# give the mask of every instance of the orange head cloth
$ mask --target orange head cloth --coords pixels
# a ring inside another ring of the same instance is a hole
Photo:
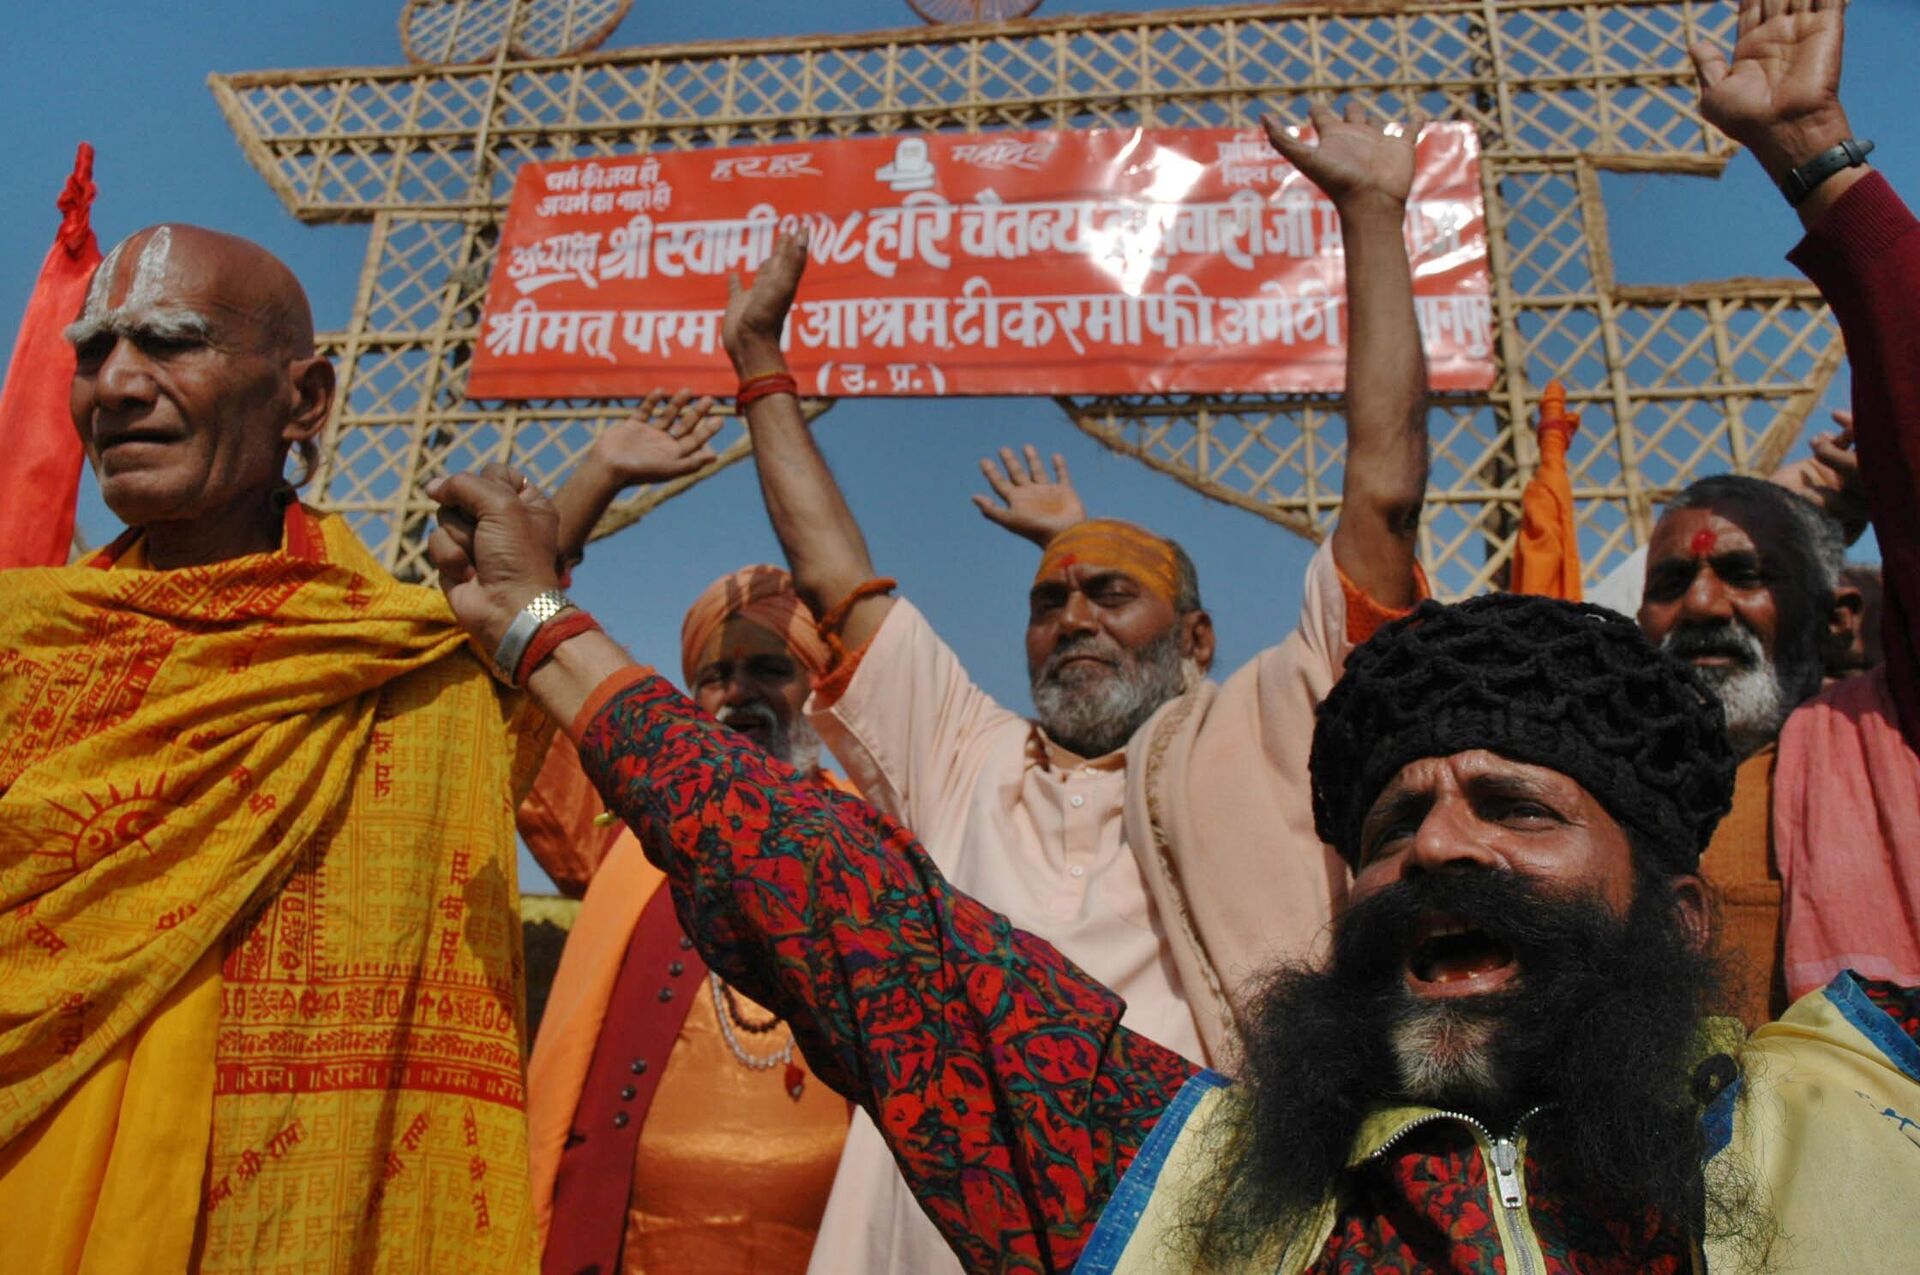
[[[690,688],[702,654],[728,621],[737,616],[763,627],[783,639],[791,653],[817,680],[831,663],[828,648],[817,627],[813,614],[797,595],[788,572],[770,565],[752,565],[724,576],[709,586],[687,611],[682,630],[683,677]]]
[[[1173,606],[1178,596],[1179,567],[1172,543],[1132,523],[1111,519],[1084,520],[1056,536],[1047,544],[1036,578],[1036,583],[1074,564],[1121,571]]]

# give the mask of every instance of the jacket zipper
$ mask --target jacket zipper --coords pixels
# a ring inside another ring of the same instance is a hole
[[[1518,1173],[1519,1155],[1517,1140],[1526,1122],[1545,1108],[1543,1104],[1532,1108],[1516,1119],[1508,1136],[1496,1136],[1478,1119],[1460,1112],[1436,1111],[1412,1121],[1389,1137],[1369,1158],[1378,1159],[1409,1132],[1426,1124],[1445,1119],[1460,1121],[1477,1131],[1491,1149],[1491,1167],[1494,1172],[1494,1186],[1514,1237],[1518,1256],[1519,1275],[1537,1275],[1527,1239],[1532,1230]]]

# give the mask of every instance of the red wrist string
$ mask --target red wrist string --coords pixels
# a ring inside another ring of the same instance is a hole
[[[573,608],[555,617],[542,626],[526,649],[514,673],[513,682],[514,686],[524,686],[531,673],[550,657],[561,643],[580,634],[602,628],[598,622],[584,610]]]
[[[743,410],[755,402],[776,393],[798,394],[798,384],[790,374],[783,372],[773,372],[755,376],[742,381],[736,390],[736,410]]]

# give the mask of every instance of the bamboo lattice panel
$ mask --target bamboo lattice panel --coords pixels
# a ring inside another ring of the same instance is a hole
[[[321,506],[346,511],[383,560],[404,577],[420,575],[428,513],[419,485],[434,474],[506,457],[551,484],[625,406],[606,402],[470,403],[462,392],[500,219],[520,164],[581,156],[927,130],[1246,125],[1263,104],[1303,93],[1362,91],[1390,110],[1472,121],[1483,136],[1498,375],[1490,392],[1436,403],[1423,556],[1442,596],[1468,595],[1504,581],[1522,489],[1537,456],[1528,422],[1545,382],[1559,376],[1585,421],[1571,453],[1588,580],[1596,579],[1647,536],[1657,500],[1700,474],[1768,469],[1790,445],[1842,357],[1838,336],[1813,288],[1797,280],[1739,280],[1669,287],[1619,286],[1612,268],[1598,174],[1605,169],[1717,174],[1731,147],[1697,117],[1686,45],[1695,38],[1730,39],[1734,6],[1693,0],[1480,0],[1470,3],[1248,5],[838,36],[639,48],[521,61],[527,33],[555,30],[556,14],[593,12],[578,0],[443,0],[481,16],[514,5],[484,64],[214,75],[210,85],[251,160],[292,211],[307,221],[370,220],[371,241],[350,327],[327,338],[345,386],[313,493]],[[1337,399],[1230,397],[1061,400],[1081,430],[1192,487],[1317,539],[1338,512],[1344,426]],[[606,532],[686,487],[644,491],[609,515]],[[745,455],[744,431],[728,425],[726,462]]]

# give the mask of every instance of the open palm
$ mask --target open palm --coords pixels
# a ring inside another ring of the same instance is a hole
[[[595,457],[622,487],[667,480],[693,473],[716,459],[708,444],[722,424],[722,418],[711,414],[716,403],[710,398],[694,399],[684,390],[669,400],[658,392],[650,393],[633,414],[606,430],[594,445]]]
[[[1415,166],[1415,143],[1421,123],[1417,119],[1404,126],[1383,126],[1357,101],[1352,101],[1343,116],[1322,105],[1314,104],[1308,112],[1317,139],[1311,143],[1287,133],[1276,117],[1263,118],[1270,142],[1340,208],[1371,199],[1403,205],[1409,197]]]
[[[978,494],[972,499],[984,517],[1013,533],[1044,547],[1054,536],[1086,519],[1086,511],[1069,475],[1064,457],[1056,453],[1052,458],[1054,471],[1050,478],[1036,446],[1028,444],[1019,455],[1010,448],[1000,448],[998,465],[991,457],[980,461],[982,474],[1003,505]]]
[[[1840,0],[1790,0],[1786,11],[1767,15],[1760,0],[1745,0],[1741,7],[1731,62],[1711,45],[1696,45],[1692,52],[1702,85],[1700,109],[1703,116],[1732,138],[1753,150],[1770,167],[1800,163],[1824,147],[1847,135],[1838,96],[1842,52],[1843,12]]]
[[[805,234],[782,233],[749,287],[743,287],[737,274],[729,277],[729,296],[722,327],[724,347],[735,356],[751,348],[778,344],[788,312],[794,300],[807,261],[807,240]]]

